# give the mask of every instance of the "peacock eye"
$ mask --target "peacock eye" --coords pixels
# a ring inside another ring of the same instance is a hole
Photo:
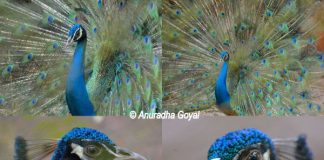
[[[228,61],[229,59],[229,54],[226,54],[223,59],[225,60],[223,61]]]
[[[260,153],[256,151],[254,151],[250,153],[248,157],[248,160],[261,160],[262,158]]]
[[[96,157],[101,154],[101,148],[98,147],[94,145],[90,145],[86,147],[85,150],[85,154],[90,157]]]
[[[118,3],[118,7],[121,9],[123,9],[126,4],[126,0],[120,0]]]

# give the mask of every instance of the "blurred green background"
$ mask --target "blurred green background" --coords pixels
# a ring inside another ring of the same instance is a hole
[[[9,160],[13,159],[13,150],[14,140],[16,136],[23,136],[28,139],[42,139],[46,138],[57,139],[61,137],[70,130],[75,127],[87,127],[99,130],[107,135],[118,145],[132,150],[152,160],[162,160],[162,125],[161,120],[132,120],[127,117],[90,117],[48,118],[32,118],[26,117],[22,118],[14,117],[8,117],[6,118],[0,118],[0,151],[1,159],[5,160]]]

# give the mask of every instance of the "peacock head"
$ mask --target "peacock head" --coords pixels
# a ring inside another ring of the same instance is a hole
[[[229,59],[230,57],[228,52],[226,51],[222,51],[220,54],[221,58],[226,62],[230,60]]]
[[[137,160],[146,160],[143,156],[124,148],[122,148],[116,145],[104,134],[96,130],[88,128],[74,128],[61,139],[57,144],[57,148],[54,153],[52,160],[70,159],[77,160],[88,160],[92,159],[101,160],[113,160],[118,158],[128,160],[132,159]]]
[[[76,24],[72,26],[68,34],[67,46],[68,45],[69,45],[73,43],[73,42],[77,42],[85,39],[87,36],[86,30],[79,24]]]
[[[274,147],[271,139],[266,135],[260,131],[255,129],[250,128],[228,133],[228,134],[218,139],[213,143],[208,152],[208,160],[275,160]]]

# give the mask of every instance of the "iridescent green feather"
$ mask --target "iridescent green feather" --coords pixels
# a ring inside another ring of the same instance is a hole
[[[239,115],[286,115],[317,114],[321,112],[319,105],[313,101],[312,96],[314,84],[323,73],[323,54],[316,50],[314,36],[310,33],[317,25],[309,21],[313,12],[317,10],[321,2],[315,1],[289,0],[244,0],[240,1],[228,0],[200,0],[196,1],[168,0],[163,3],[165,14],[163,21],[163,48],[164,54],[163,69],[164,109],[173,111],[184,110],[190,111],[207,109],[211,107],[217,107],[214,93],[216,80],[223,62],[219,54],[223,51],[229,52],[230,57],[227,81],[227,86],[230,93],[232,109]]]
[[[151,101],[157,101],[156,111],[161,109],[161,95],[162,91],[160,66],[162,50],[161,43],[161,19],[159,11],[160,2],[156,0],[111,0],[101,1],[102,5],[95,1],[82,1],[66,0],[52,1],[48,0],[42,1],[38,0],[28,1],[19,0],[9,1],[3,0],[0,4],[0,57],[0,95],[1,99],[0,108],[5,115],[27,114],[40,115],[64,115],[68,114],[65,98],[65,84],[74,49],[65,47],[68,29],[75,23],[79,23],[87,30],[88,40],[84,64],[87,83],[87,89],[98,115],[127,115],[130,110],[151,112]],[[145,42],[145,37],[150,37],[150,43]],[[147,87],[148,80],[151,84]]]

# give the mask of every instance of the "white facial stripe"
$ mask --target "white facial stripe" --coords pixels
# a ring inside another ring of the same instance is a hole
[[[118,154],[114,152],[109,148],[105,145],[101,143],[99,144],[104,147],[108,152],[116,157],[120,157],[120,155],[118,155]]]
[[[117,153],[116,153],[109,148],[105,145],[101,143],[100,143],[108,152],[116,157],[114,160],[120,160],[132,158],[132,159],[141,160],[146,160],[146,158],[134,152],[133,152],[126,148],[118,147],[120,146],[115,146],[116,151]],[[118,153],[122,151],[126,153],[130,154],[130,156],[126,156]]]
[[[88,159],[84,156],[83,151],[83,147],[80,146],[80,145],[73,143],[71,145],[72,149],[73,149],[71,153],[75,154],[82,160],[86,160]]]
[[[270,160],[270,150],[269,150],[263,154],[263,159],[266,160]]]
[[[75,37],[77,32],[79,32],[77,31],[81,29],[79,27],[74,33],[72,37],[73,40],[74,38]]]
[[[74,33],[73,37],[71,38],[74,40],[79,40],[81,38],[82,34],[82,32],[83,32],[81,28],[78,28]],[[80,33],[78,37],[75,39],[76,33],[78,33],[80,30]]]
[[[221,160],[221,158],[213,158],[215,159],[211,159],[214,160]]]
[[[79,28],[80,32],[79,37],[76,39],[78,40],[82,37],[83,31],[83,30]]]
[[[130,156],[123,156],[126,158],[130,158],[138,160],[148,160],[146,158],[137,153],[133,152],[130,150],[126,148],[121,148],[123,147],[116,146],[117,152],[122,151],[126,153],[130,154]]]

